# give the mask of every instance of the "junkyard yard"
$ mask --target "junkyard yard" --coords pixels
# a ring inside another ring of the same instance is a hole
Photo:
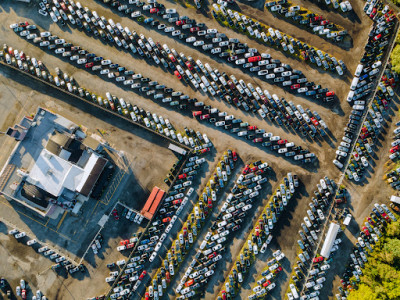
[[[225,72],[270,92],[318,113],[326,123],[329,129],[327,138],[316,142],[302,137],[293,131],[230,105],[216,98],[212,99],[180,81],[172,74],[150,60],[143,59],[105,43],[101,39],[87,36],[85,32],[69,26],[62,27],[37,13],[37,3],[26,4],[7,1],[0,4],[1,42],[20,50],[42,62],[52,71],[57,67],[75,78],[79,84],[103,96],[107,91],[143,108],[168,118],[177,128],[187,127],[207,133],[215,148],[207,154],[208,166],[202,169],[201,182],[194,193],[201,192],[221,154],[229,148],[234,148],[244,164],[259,160],[267,161],[273,172],[269,179],[269,186],[257,206],[253,217],[248,216],[248,222],[227,248],[223,263],[214,271],[225,276],[215,276],[205,291],[205,299],[215,298],[219,291],[250,230],[263,207],[284,176],[289,172],[297,174],[302,184],[277,227],[270,249],[283,251],[288,259],[283,264],[285,275],[279,278],[279,287],[273,290],[272,298],[284,299],[297,249],[298,230],[308,202],[319,180],[326,175],[337,181],[341,173],[332,163],[351,109],[346,100],[352,76],[361,58],[372,22],[363,12],[364,2],[352,2],[354,11],[344,16],[336,11],[322,9],[312,1],[298,0],[294,2],[324,16],[347,30],[351,40],[342,48],[272,15],[263,5],[264,1],[236,3],[234,9],[322,50],[343,61],[350,72],[342,77],[323,71],[272,48],[267,47],[216,22],[209,11],[211,7],[200,12],[165,0],[158,1],[169,8],[175,8],[179,13],[235,38],[280,60],[303,72],[309,80],[335,91],[337,100],[327,103],[292,94],[286,90],[265,81],[236,66],[226,64],[222,59],[217,59],[149,26],[144,27],[131,19],[115,12],[100,1],[91,0],[81,3],[92,10],[158,42],[219,69],[220,73]],[[164,141],[144,130],[138,129],[127,122],[60,94],[45,85],[32,82],[25,76],[1,66],[0,71],[0,131],[4,131],[20,120],[22,116],[34,113],[38,107],[44,107],[86,127],[88,131],[100,135],[115,148],[123,152],[129,163],[126,172],[110,202],[89,207],[84,222],[88,223],[86,233],[75,237],[66,226],[73,226],[73,219],[58,227],[60,220],[36,220],[32,212],[23,209],[11,202],[1,199],[1,218],[36,235],[41,242],[55,245],[67,253],[71,252],[79,258],[86,248],[70,241],[60,233],[87,246],[97,228],[97,223],[103,212],[107,212],[119,201],[131,207],[130,201],[143,202],[154,185],[167,189],[163,179],[177,159],[176,155],[167,149]],[[187,111],[179,111],[159,103],[73,66],[59,56],[47,52],[21,38],[9,28],[9,24],[26,21],[63,38],[88,50],[134,70],[172,88],[237,117],[246,122],[281,136],[315,153],[318,159],[310,164],[298,164],[262,147],[236,137],[207,123],[200,123]],[[111,216],[104,232],[105,243],[100,256],[89,255],[86,264],[89,274],[74,277],[56,275],[50,268],[51,262],[10,237],[3,236],[10,229],[2,228],[0,242],[4,253],[1,260],[2,270],[13,287],[24,275],[32,284],[44,291],[49,299],[82,299],[108,293],[109,285],[103,281],[108,272],[106,264],[122,258],[116,250],[119,240],[129,238],[139,227],[125,221],[118,223]],[[382,171],[390,141],[382,136],[381,140],[382,146],[376,153],[375,171],[360,184],[349,183],[352,212],[358,222],[362,220],[373,202],[386,199],[390,190],[374,197],[373,191],[381,184]],[[251,288],[265,265],[266,257],[249,272],[253,276],[245,282],[239,295],[243,299],[252,293]],[[16,144],[8,138],[1,134],[0,142],[3,146],[0,155],[2,166]],[[194,252],[188,260],[184,262],[165,297],[176,298],[175,288]],[[150,275],[158,269],[157,260],[146,269]],[[179,219],[184,220],[191,207],[189,202]],[[174,238],[180,228],[176,225],[170,237]],[[169,237],[163,245],[169,249],[171,241]],[[335,292],[327,292],[322,298],[334,296]],[[394,127],[390,123],[386,129],[390,133]],[[332,270],[339,273],[342,269],[338,266]],[[49,232],[48,237],[40,231]]]

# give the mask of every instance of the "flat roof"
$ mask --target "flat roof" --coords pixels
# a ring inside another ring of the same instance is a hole
[[[57,156],[45,149],[43,149],[29,173],[27,181],[37,186],[58,198],[61,193],[64,187],[74,191],[82,179],[83,173],[83,169],[76,166],[58,156]]]
[[[43,149],[29,173],[27,180],[30,183],[35,185],[56,197],[60,196],[64,188],[73,191],[82,192],[86,195],[90,192],[94,184],[101,172],[106,162],[107,161],[93,153],[90,155],[89,159],[84,168],[82,168],[50,152],[46,149]],[[95,166],[97,170],[93,173]],[[90,180],[90,184],[86,183]]]

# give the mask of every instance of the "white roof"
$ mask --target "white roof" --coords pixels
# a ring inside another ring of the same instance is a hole
[[[321,250],[321,256],[328,258],[330,254],[331,250],[335,240],[340,227],[338,224],[332,223],[331,223],[325,240],[323,246]]]
[[[27,181],[37,186],[51,194],[57,197],[62,193],[63,188],[66,188],[72,191],[80,191],[90,174],[99,156],[92,154],[87,163],[84,169],[83,169],[44,149],[43,149],[31,170],[30,171]]]

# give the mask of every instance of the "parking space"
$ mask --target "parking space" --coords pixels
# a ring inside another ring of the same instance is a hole
[[[337,45],[305,30],[295,24],[273,14],[266,8],[264,0],[234,3],[231,8],[293,37],[343,60],[349,71],[342,77],[291,56],[277,48],[268,46],[217,22],[212,15],[212,3],[200,11],[183,7],[176,2],[160,0],[159,3],[201,23],[264,53],[301,71],[308,80],[335,92],[335,101],[326,103],[297,93],[274,83],[218,56],[186,42],[186,38],[180,38],[134,18],[100,1],[81,1],[82,5],[115,22],[159,43],[202,62],[202,64],[245,83],[278,96],[278,101],[284,97],[283,106],[291,109],[290,102],[318,115],[327,125],[327,136],[313,139],[291,124],[281,124],[255,110],[248,110],[221,97],[213,96],[209,89],[196,88],[192,81],[187,83],[171,69],[155,63],[153,58],[131,53],[71,25],[61,26],[38,14],[36,0],[29,4],[9,2],[0,3],[0,20],[4,43],[42,61],[52,72],[57,67],[74,78],[78,84],[99,95],[112,94],[148,111],[169,119],[177,130],[190,129],[207,134],[214,147],[204,155],[206,163],[189,179],[179,177],[176,189],[187,194],[184,183],[190,181],[187,186],[193,185],[192,198],[205,183],[218,159],[228,148],[238,152],[243,162],[266,161],[272,169],[267,186],[262,192],[245,221],[226,246],[222,261],[217,266],[205,289],[199,292],[207,299],[216,299],[249,233],[278,182],[289,172],[296,173],[302,183],[296,198],[291,201],[274,229],[274,237],[267,251],[256,258],[261,261],[252,266],[236,298],[246,299],[251,293],[273,250],[279,249],[287,256],[282,262],[283,270],[277,279],[277,286],[272,292],[270,298],[284,300],[298,252],[298,232],[315,187],[325,175],[335,180],[343,174],[332,164],[351,110],[346,100],[354,72],[362,57],[372,22],[363,11],[364,2],[351,2],[354,11],[344,14],[307,0],[291,0],[292,5],[299,5],[326,18],[348,31],[349,37]],[[141,226],[125,218],[128,208],[140,211],[154,185],[168,191],[167,173],[170,178],[181,175],[170,169],[178,161],[178,155],[168,149],[167,141],[140,128],[133,127],[130,123],[56,91],[43,84],[37,84],[26,77],[0,65],[0,132],[12,126],[24,115],[30,115],[40,106],[60,114],[107,141],[111,147],[118,150],[113,155],[117,166],[100,198],[85,202],[77,216],[62,212],[56,219],[39,217],[22,205],[0,198],[0,217],[10,223],[1,226],[0,242],[3,246],[0,251],[2,269],[14,271],[8,278],[13,287],[24,274],[34,289],[42,289],[49,299],[82,299],[109,293],[111,285],[105,282],[111,271],[106,264],[129,258],[130,252],[116,250],[122,240],[130,239],[139,232],[144,232],[148,223],[144,220]],[[41,48],[14,33],[8,25],[26,20],[74,44],[146,77],[207,105],[198,109],[205,116],[214,108],[227,113],[220,116],[213,123],[192,114],[192,108],[186,110],[175,107],[144,92],[139,92],[87,68],[81,68],[67,58]],[[371,209],[374,202],[385,200],[393,191],[390,186],[382,183],[391,139],[385,136],[396,128],[390,118],[395,114],[395,108],[389,114],[377,139],[377,147],[365,177],[359,182],[343,181],[350,194],[348,205],[355,219],[345,231],[342,240],[344,250],[336,255],[322,294],[327,298],[332,297],[340,284],[337,275],[344,271],[340,261],[347,258],[360,223]],[[157,244],[156,240],[143,243],[145,249],[136,252],[140,254],[140,264],[146,268],[148,275],[132,298],[143,296],[149,277],[154,275],[171,244],[192,206],[190,200],[184,200],[178,221],[168,230],[169,234],[159,251],[154,249]],[[12,225],[50,246],[77,263],[83,259],[87,272],[71,274],[51,271],[52,261],[7,234]],[[215,218],[214,214],[203,226],[199,239],[189,251],[164,294],[163,299],[176,298],[176,288]],[[178,203],[164,208],[153,221],[161,223],[153,226],[160,237],[179,207]],[[281,153],[273,152],[269,139],[260,138],[267,146],[254,142],[259,135],[268,132],[287,140]],[[15,145],[13,140],[0,135],[1,152],[0,163],[4,163]],[[228,118],[232,115],[246,125],[250,139],[240,139]],[[292,153],[308,150],[318,158],[309,161],[288,159],[291,147],[297,148]],[[102,237],[101,247],[94,253],[91,246],[100,229]],[[167,19],[154,15],[154,19],[168,24]],[[264,130],[253,134],[251,125]],[[143,11],[125,2],[133,11]],[[155,236],[146,232],[144,241]],[[119,217],[117,221],[112,211],[115,207]],[[194,161],[197,169],[201,164],[197,157]],[[392,108],[399,104],[395,95]],[[148,261],[153,252],[157,259]],[[271,101],[267,109],[275,110]],[[376,192],[378,185],[380,196],[377,200]],[[186,63],[182,69],[191,70]],[[110,218],[102,224],[106,215]]]

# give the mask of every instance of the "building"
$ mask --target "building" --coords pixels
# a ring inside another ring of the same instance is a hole
[[[96,183],[108,162],[99,152],[103,149],[101,143],[86,135],[79,126],[61,116],[40,107],[34,118],[26,117],[17,125],[7,130],[6,134],[15,139],[17,143],[7,162],[2,169],[0,175],[0,192],[9,200],[15,200],[44,216],[55,216],[66,210],[78,213],[82,203],[88,200]]]

